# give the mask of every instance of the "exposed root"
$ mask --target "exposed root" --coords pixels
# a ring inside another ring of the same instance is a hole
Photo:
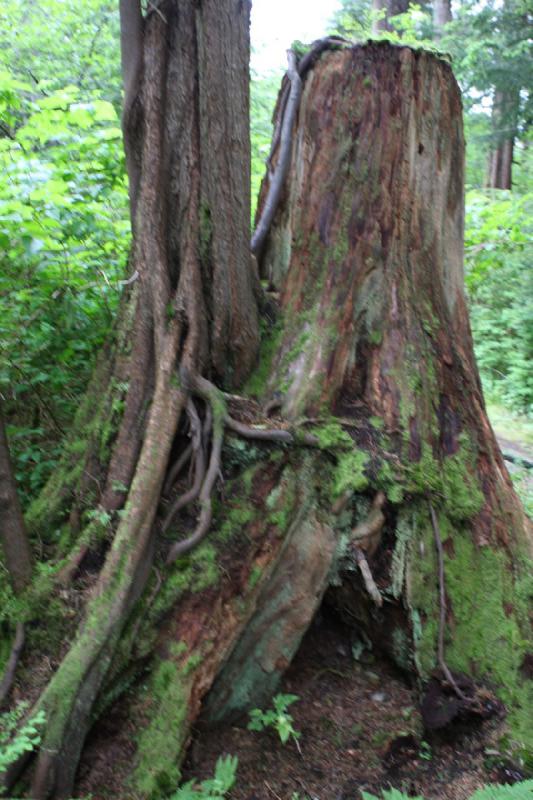
[[[191,459],[193,449],[192,444],[189,444],[180,455],[169,471],[164,487],[163,494],[167,495],[171,490],[180,473]]]
[[[374,580],[365,555],[359,547],[354,547],[354,555],[362,575],[366,590],[377,607],[382,607],[383,603],[383,598]]]
[[[200,511],[196,527],[192,535],[186,539],[175,543],[171,548],[167,557],[166,563],[171,564],[180,556],[188,552],[200,543],[209,530],[212,518],[212,493],[220,470],[225,418],[226,418],[226,406],[221,393],[212,383],[199,376],[195,376],[191,381],[191,389],[209,404],[213,417],[213,432],[210,459],[199,493]]]
[[[437,517],[432,504],[430,501],[429,506],[436,547],[438,559],[439,599],[440,607],[438,637],[437,655],[439,665],[446,679],[459,698],[467,704],[472,701],[464,694],[459,687],[446,663],[444,656],[444,634],[446,622],[446,602],[445,589],[444,566],[444,557],[441,537]]]
[[[166,563],[170,564],[200,543],[207,533],[212,519],[212,493],[221,468],[221,454],[225,427],[245,438],[284,444],[300,444],[310,446],[318,446],[318,439],[313,434],[299,433],[297,437],[290,430],[280,429],[268,429],[249,426],[234,419],[228,414],[223,392],[218,389],[213,383],[199,375],[193,375],[182,369],[181,380],[187,391],[200,397],[207,405],[206,420],[202,427],[192,399],[188,400],[187,409],[193,440],[190,447],[195,457],[194,482],[190,489],[176,499],[167,513],[161,527],[162,533],[166,532],[173,522],[178,512],[198,499],[200,504],[200,512],[195,529],[191,536],[174,544],[168,553]],[[206,471],[203,451],[213,427],[209,464]],[[180,458],[178,462],[182,469],[187,460]]]
[[[89,550],[89,544],[83,544],[77,548],[67,563],[58,573],[56,579],[56,583],[61,586],[69,586],[76,573]]]
[[[191,449],[194,454],[194,480],[192,485],[188,491],[178,497],[171,506],[162,524],[162,533],[165,533],[171,525],[176,515],[180,510],[196,500],[200,493],[203,485],[206,472],[204,444],[203,441],[203,428],[192,398],[189,398],[187,405],[187,413],[190,422],[192,435]]]
[[[16,670],[25,642],[25,633],[24,624],[20,622],[16,625],[15,638],[13,644],[0,685],[0,706],[4,704],[11,690],[14,681]]]

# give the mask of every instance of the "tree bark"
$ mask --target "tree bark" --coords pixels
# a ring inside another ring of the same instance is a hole
[[[306,73],[292,140],[289,174],[259,261],[280,301],[276,320],[273,299],[264,302],[271,330],[243,396],[223,393],[211,380],[241,379],[253,361],[255,304],[248,258],[224,261],[224,269],[244,271],[229,278],[228,295],[213,293],[220,262],[213,255],[217,236],[231,245],[215,221],[215,202],[228,203],[240,187],[234,175],[229,194],[211,185],[210,157],[242,169],[242,158],[231,159],[227,129],[212,133],[202,151],[213,103],[222,115],[224,91],[202,85],[202,75],[214,83],[225,70],[205,67],[213,54],[224,63],[247,10],[206,2],[161,5],[144,19],[141,93],[129,142],[140,144],[133,266],[139,275],[130,310],[135,321],[143,308],[153,364],[144,389],[149,399],[127,496],[77,636],[37,705],[47,712],[47,725],[31,796],[66,798],[70,793],[83,742],[93,714],[120,708],[119,751],[127,754],[113,765],[112,788],[91,775],[91,790],[155,798],[175,789],[191,728],[200,713],[210,720],[229,718],[260,704],[276,687],[325,595],[406,671],[424,682],[438,665],[447,676],[463,672],[497,687],[507,704],[515,736],[527,740],[528,695],[521,668],[528,651],[526,582],[532,539],[487,419],[473,353],[463,286],[463,142],[460,94],[448,64],[429,54],[378,43],[321,54]],[[235,302],[246,285],[249,307],[234,309],[242,323],[216,306],[221,297]],[[226,478],[213,507],[210,497],[219,468]],[[213,41],[219,25],[225,32],[224,46]],[[274,172],[282,142],[271,153]],[[267,176],[259,203],[269,196]],[[233,225],[226,206],[219,216]],[[185,477],[189,458],[194,479]],[[120,429],[115,442],[129,441]],[[209,219],[207,237],[199,221]],[[141,731],[134,745],[129,731]]]
[[[259,333],[249,241],[249,145],[248,116],[249,4],[240,0],[177,3],[169,1],[149,6],[143,17],[139,1],[125,0],[121,4],[123,71],[125,90],[124,124],[134,240],[132,255],[133,288],[122,309],[109,370],[100,366],[96,391],[111,396],[107,408],[116,409],[117,394],[124,411],[110,436],[106,414],[87,413],[92,433],[115,441],[113,451],[106,455],[100,448],[89,471],[86,454],[82,480],[65,491],[54,480],[44,493],[55,497],[53,516],[64,521],[73,492],[84,497],[94,477],[91,494],[105,532],[107,556],[73,642],[35,706],[46,713],[46,727],[32,782],[32,798],[70,798],[78,761],[96,701],[104,683],[129,614],[150,576],[156,530],[154,523],[173,442],[189,394],[188,375],[205,375],[229,387],[243,382],[255,360]],[[76,544],[71,563],[79,564],[85,553]],[[43,525],[43,504],[30,515]],[[82,542],[91,540],[87,529],[77,531]],[[7,777],[12,782],[17,772],[17,764]],[[84,513],[76,513],[76,530]]]
[[[175,787],[191,725],[200,713],[206,722],[230,719],[267,701],[277,686],[324,596],[406,671],[426,682],[437,666],[454,682],[461,671],[497,687],[508,706],[515,736],[527,738],[528,689],[520,670],[527,653],[527,604],[522,600],[532,539],[487,419],[473,353],[463,286],[463,142],[460,94],[448,64],[432,55],[376,44],[324,54],[305,76],[302,99],[292,138],[291,166],[282,199],[260,257],[260,268],[280,297],[281,311],[248,388],[267,407],[282,406],[283,420],[270,420],[292,437],[292,448],[278,453],[275,444],[254,446],[245,465],[229,471],[225,498],[207,543],[174,569],[175,593],[155,601],[146,621],[164,619],[157,638],[156,657],[141,694],[120,704],[120,718],[144,731],[129,761],[116,765],[117,794],[128,780],[142,797]],[[232,413],[249,418],[259,411],[234,398]],[[269,193],[268,176],[262,187],[259,212]],[[282,145],[281,139],[272,155],[273,176]],[[229,453],[241,452],[229,441]]]

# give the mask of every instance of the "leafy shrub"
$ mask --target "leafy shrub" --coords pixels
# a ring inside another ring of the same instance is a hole
[[[476,355],[486,392],[502,399],[508,407],[527,412],[533,408],[533,377],[530,366],[533,353],[533,274],[530,268],[531,252],[530,234],[533,194],[518,196],[500,190],[493,192],[472,191],[467,194],[466,244],[466,284],[470,301],[470,314]]]
[[[115,108],[95,91],[83,93],[73,85],[44,94],[0,68],[0,111],[7,136],[0,139],[0,272],[0,392],[4,399],[16,475],[24,502],[38,491],[52,471],[59,455],[59,439],[71,420],[90,375],[96,354],[111,326],[121,290],[129,248],[130,228],[121,130]]]

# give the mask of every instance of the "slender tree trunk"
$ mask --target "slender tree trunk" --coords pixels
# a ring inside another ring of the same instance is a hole
[[[32,569],[32,556],[19,501],[11,463],[3,416],[0,407],[0,538],[6,566],[14,591],[18,593],[22,591],[30,581]]]
[[[442,36],[445,25],[452,20],[451,0],[434,0],[433,5],[433,14],[434,38],[438,41]]]
[[[514,145],[516,130],[516,125],[519,99],[515,91],[496,90],[494,94],[492,117],[492,144],[489,158],[487,187],[494,189],[505,189],[510,190],[512,186],[512,172]]]
[[[376,36],[384,32],[390,32],[394,30],[393,26],[391,25],[390,18],[397,15],[404,13],[408,10],[409,4],[409,0],[372,0],[372,10],[375,12],[382,12],[379,18],[374,20],[372,24],[372,35]]]

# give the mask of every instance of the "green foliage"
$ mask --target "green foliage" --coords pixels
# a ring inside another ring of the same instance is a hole
[[[527,781],[510,786],[489,785],[477,790],[470,798],[470,800],[530,800],[533,796],[533,781]],[[396,789],[383,790],[380,798],[372,794],[362,791],[362,800],[425,800],[421,797],[414,798]]]
[[[248,725],[248,730],[255,731],[261,731],[268,727],[270,727],[276,730],[282,743],[285,744],[291,737],[296,743],[301,733],[293,728],[293,716],[287,712],[287,708],[293,703],[298,700],[298,696],[289,694],[277,694],[273,699],[273,708],[266,711],[262,711],[258,708],[250,710],[250,721]]]
[[[38,712],[19,727],[18,726],[28,707],[28,703],[21,703],[12,710],[0,715],[0,778],[10,765],[25,753],[33,750],[41,742],[40,728],[45,724],[45,715],[43,711]]]
[[[60,454],[58,441],[71,420],[92,369],[95,356],[111,326],[121,290],[130,242],[127,189],[120,124],[114,107],[96,91],[81,92],[75,85],[39,93],[12,73],[0,67],[0,109],[3,129],[10,134],[0,139],[0,167],[3,177],[0,186],[0,390],[5,398],[15,470],[24,502],[36,494],[51,472]]]
[[[104,94],[107,99],[118,102],[120,94],[120,62],[118,5],[112,0],[84,0],[80,3],[66,3],[61,0],[40,0],[30,3],[21,3],[17,0],[3,0],[0,9],[0,66],[8,66],[16,77],[30,81],[36,91],[46,90],[52,92],[67,85],[75,85],[84,91],[96,89]]]
[[[422,46],[428,49],[435,49],[432,39],[432,25],[431,18],[428,8],[419,4],[412,3],[407,11],[389,18],[389,23],[394,30],[372,35],[372,23],[385,17],[385,9],[375,10],[369,0],[342,0],[340,7],[334,15],[329,25],[331,33],[359,41],[371,38],[375,40],[385,40],[406,45]]]
[[[466,247],[466,284],[470,300],[471,322],[477,358],[486,391],[492,396],[501,398],[508,407],[527,412],[533,408],[533,376],[531,372],[531,361],[533,354],[533,274],[530,267],[532,253],[531,242],[531,217],[533,210],[533,193],[519,196],[510,192],[499,191],[493,192],[471,191],[467,194],[465,243]]]
[[[227,756],[218,758],[215,768],[214,778],[199,783],[193,779],[185,784],[175,793],[171,796],[170,800],[219,800],[225,797],[235,783],[238,761],[237,757]]]

